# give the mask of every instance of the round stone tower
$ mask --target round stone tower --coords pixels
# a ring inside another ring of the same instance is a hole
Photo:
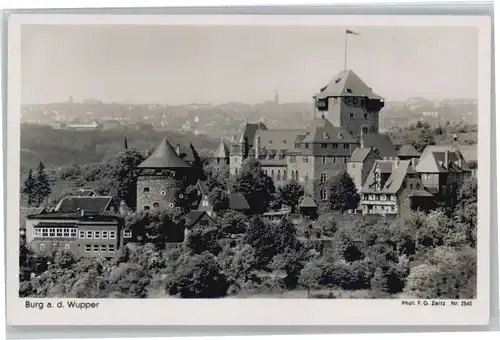
[[[191,174],[192,167],[179,156],[165,137],[160,144],[143,163],[138,166],[140,173],[137,182],[137,211],[147,211],[152,209],[173,210],[181,208],[178,203],[183,200],[183,188]]]

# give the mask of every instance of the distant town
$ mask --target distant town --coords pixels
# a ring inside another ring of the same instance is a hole
[[[26,123],[48,125],[56,129],[88,131],[97,130],[114,130],[151,128],[157,131],[166,131],[189,132],[217,138],[231,138],[231,131],[243,125],[245,121],[264,121],[269,128],[277,127],[304,128],[310,122],[312,106],[312,102],[281,103],[279,97],[279,93],[275,93],[272,100],[256,104],[228,103],[215,105],[207,104],[191,104],[180,106],[175,106],[160,104],[142,104],[109,103],[94,99],[88,99],[78,102],[70,98],[65,102],[60,103],[25,105],[21,108],[21,122]],[[409,98],[408,100],[396,102],[386,101],[380,115],[380,131],[386,131],[396,126],[405,126],[423,119],[432,125],[451,123],[477,124],[477,101],[472,99],[445,99],[438,101],[433,101],[422,98]]]

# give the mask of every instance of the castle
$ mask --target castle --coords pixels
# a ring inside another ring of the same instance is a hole
[[[339,73],[313,97],[313,116],[308,126],[303,129],[268,129],[264,123],[247,123],[240,135],[234,135],[229,146],[222,141],[214,156],[214,164],[228,164],[231,176],[237,175],[246,159],[251,158],[258,159],[263,169],[273,180],[278,187],[288,180],[295,180],[301,183],[309,194],[314,194],[314,182],[326,183],[328,179],[345,169],[351,156],[358,147],[373,148],[382,157],[396,157],[396,152],[394,146],[388,137],[379,133],[379,114],[384,105],[384,100],[369,87],[351,70],[344,70]]]

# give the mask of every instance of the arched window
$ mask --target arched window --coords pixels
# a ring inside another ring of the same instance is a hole
[[[283,180],[287,180],[287,171],[285,168],[283,171]]]
[[[305,181],[308,181],[308,173],[305,173],[304,178]]]
[[[298,182],[299,179],[299,174],[298,170],[295,170],[295,177]]]
[[[363,133],[368,133],[368,127],[364,126],[363,127],[362,129]]]
[[[281,179],[281,172],[279,168],[277,171],[277,180],[280,181]]]
[[[144,193],[148,193],[150,191],[149,187],[144,187],[143,191]]]
[[[159,208],[159,203],[154,203],[153,207],[155,208]]]
[[[291,174],[291,180],[295,180],[295,173],[292,169]]]
[[[274,181],[274,169],[272,169],[271,172],[271,177]]]
[[[144,205],[144,211],[149,211],[150,209],[150,207],[146,205],[145,207]]]

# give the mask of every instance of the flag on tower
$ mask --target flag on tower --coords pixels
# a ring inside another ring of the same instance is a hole
[[[359,35],[359,33],[357,33],[351,30],[347,29],[346,32],[346,34]]]

